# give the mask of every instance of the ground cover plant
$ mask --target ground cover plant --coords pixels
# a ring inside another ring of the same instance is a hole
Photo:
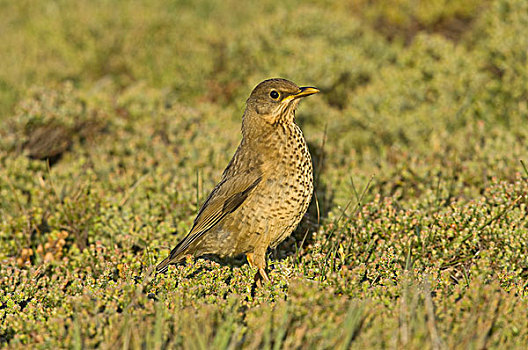
[[[528,3],[523,0],[455,1],[316,1],[298,2],[118,1],[0,1],[0,215],[0,345],[4,348],[318,348],[524,348],[528,341],[528,127]],[[314,158],[316,197],[295,235],[269,253],[272,284],[258,290],[252,287],[254,271],[241,259],[227,262],[210,259],[190,260],[155,278],[149,272],[187,232],[198,209],[236,148],[245,98],[258,81],[277,76],[319,87],[323,92],[301,103],[297,116]]]

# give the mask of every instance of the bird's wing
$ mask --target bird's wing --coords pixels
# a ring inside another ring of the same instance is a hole
[[[194,222],[191,230],[187,236],[172,250],[168,258],[158,265],[157,269],[158,273],[163,272],[170,263],[178,259],[192,243],[196,241],[221,221],[227,215],[233,212],[246,200],[249,195],[262,180],[261,174],[243,174],[225,177],[218,183],[202,206]]]
[[[240,175],[224,179],[216,186],[202,206],[194,222],[188,237],[194,234],[207,231],[217,224],[224,216],[236,210],[246,199],[252,191],[260,182],[263,177],[259,176],[249,177],[242,174]]]

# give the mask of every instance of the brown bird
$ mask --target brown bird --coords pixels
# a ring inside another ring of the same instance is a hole
[[[313,177],[311,157],[301,130],[295,123],[295,110],[301,98],[320,92],[315,87],[299,87],[294,83],[284,79],[270,79],[262,82],[255,87],[247,101],[246,107],[242,120],[242,139],[233,157],[224,171],[221,180],[212,191],[202,206],[189,233],[156,268],[158,274],[166,272],[169,264],[177,263],[190,254],[197,256],[209,254],[225,257],[229,257],[245,254],[250,265],[259,268],[254,280],[259,284],[261,280],[269,281],[266,271],[266,252],[269,247],[275,247],[292,233],[306,212],[313,192]]]

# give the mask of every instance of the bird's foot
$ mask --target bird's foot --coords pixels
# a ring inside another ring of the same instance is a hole
[[[257,287],[260,288],[262,287],[262,280],[266,283],[270,283],[270,280],[266,272],[266,264],[265,259],[260,259],[252,253],[247,253],[246,256],[249,264],[252,268],[257,266],[258,270],[254,278],[254,281]]]
[[[262,281],[267,284],[271,282],[264,268],[260,268],[262,269],[259,269],[254,278],[255,285],[260,289],[263,285]]]

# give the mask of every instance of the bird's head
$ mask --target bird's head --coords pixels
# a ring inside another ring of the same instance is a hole
[[[320,92],[316,87],[299,87],[294,83],[285,79],[276,78],[263,81],[255,87],[247,101],[246,115],[250,114],[252,118],[255,118],[271,125],[275,125],[283,123],[293,123],[295,110],[301,98]]]

